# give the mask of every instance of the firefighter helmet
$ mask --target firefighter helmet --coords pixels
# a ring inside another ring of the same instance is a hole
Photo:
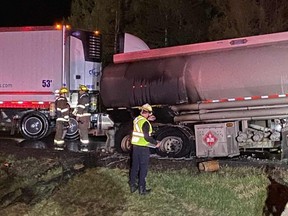
[[[84,91],[88,91],[89,90],[86,85],[80,85],[79,88],[79,90]]]
[[[141,108],[143,110],[150,112],[152,112],[152,108],[151,105],[150,105],[148,103],[144,104]]]
[[[59,90],[59,94],[63,94],[68,93],[68,89],[66,87],[63,87]]]

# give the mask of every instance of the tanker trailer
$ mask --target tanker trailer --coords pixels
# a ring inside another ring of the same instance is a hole
[[[286,157],[287,153],[286,125],[288,114],[287,102],[288,80],[287,70],[288,66],[288,32],[279,33],[180,46],[118,54],[114,55],[114,64],[105,68],[103,74],[101,82],[101,95],[103,102],[111,117],[118,126],[115,143],[117,149],[121,151],[129,151],[129,136],[131,132],[132,119],[137,113],[137,108],[143,104],[148,103],[153,105],[157,119],[153,124],[155,131],[155,137],[161,141],[161,147],[156,151],[161,155],[165,156],[180,157],[196,154],[197,157],[231,157],[239,155],[241,150],[260,151],[275,151],[282,150],[282,158]]]

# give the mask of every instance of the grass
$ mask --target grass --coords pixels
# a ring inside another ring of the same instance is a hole
[[[194,168],[189,169],[162,171],[150,170],[147,180],[148,184],[153,190],[151,194],[147,196],[140,196],[137,192],[131,195],[128,185],[128,170],[118,169],[96,168],[87,169],[85,172],[75,176],[65,184],[59,187],[54,185],[53,191],[46,187],[44,192],[48,195],[32,204],[17,203],[0,210],[0,216],[16,216],[20,215],[35,216],[47,216],[51,215],[58,216],[64,216],[68,215],[75,216],[102,216],[139,216],[152,215],[163,216],[182,216],[186,215],[205,216],[258,216],[262,215],[267,193],[266,189],[270,182],[262,170],[254,168],[243,167],[239,168],[222,167],[216,172],[207,172],[197,173]],[[28,158],[24,160],[19,160],[13,157],[0,156],[0,165],[8,161],[12,163],[11,170],[14,178],[10,178],[4,171],[0,169],[0,192],[2,197],[12,191],[16,191],[14,196],[18,196],[17,191],[23,194],[22,187],[35,188],[38,182],[48,181],[56,176],[60,176],[63,170],[58,162],[45,159],[41,160],[37,160],[33,158]],[[275,170],[284,182],[288,182],[288,173],[281,170]],[[35,189],[34,193],[40,194],[43,187],[39,187]]]
[[[149,185],[153,188],[152,194],[143,197],[136,193],[130,195],[128,184],[128,170],[97,168],[89,169],[83,174],[75,177],[62,187],[50,198],[42,201],[31,208],[28,215],[67,215],[76,216],[80,215],[131,216],[143,215],[172,216],[197,215],[214,216],[242,216],[253,216],[262,215],[264,205],[267,194],[266,189],[269,183],[266,176],[259,170],[251,168],[236,168],[222,167],[219,172],[209,173],[194,173],[186,169],[179,171],[150,172],[147,180]]]

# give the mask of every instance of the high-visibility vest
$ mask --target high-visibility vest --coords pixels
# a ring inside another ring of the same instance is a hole
[[[136,117],[133,122],[134,124],[134,126],[132,136],[131,143],[135,145],[142,146],[146,146],[150,143],[145,140],[144,135],[142,128],[145,122],[148,122],[149,126],[149,136],[151,136],[152,131],[152,127],[150,123],[147,119],[140,115],[141,116]]]

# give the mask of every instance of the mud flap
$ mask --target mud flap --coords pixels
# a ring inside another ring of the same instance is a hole
[[[284,127],[282,130],[282,139],[281,148],[282,146],[281,160],[288,160],[288,127]]]

